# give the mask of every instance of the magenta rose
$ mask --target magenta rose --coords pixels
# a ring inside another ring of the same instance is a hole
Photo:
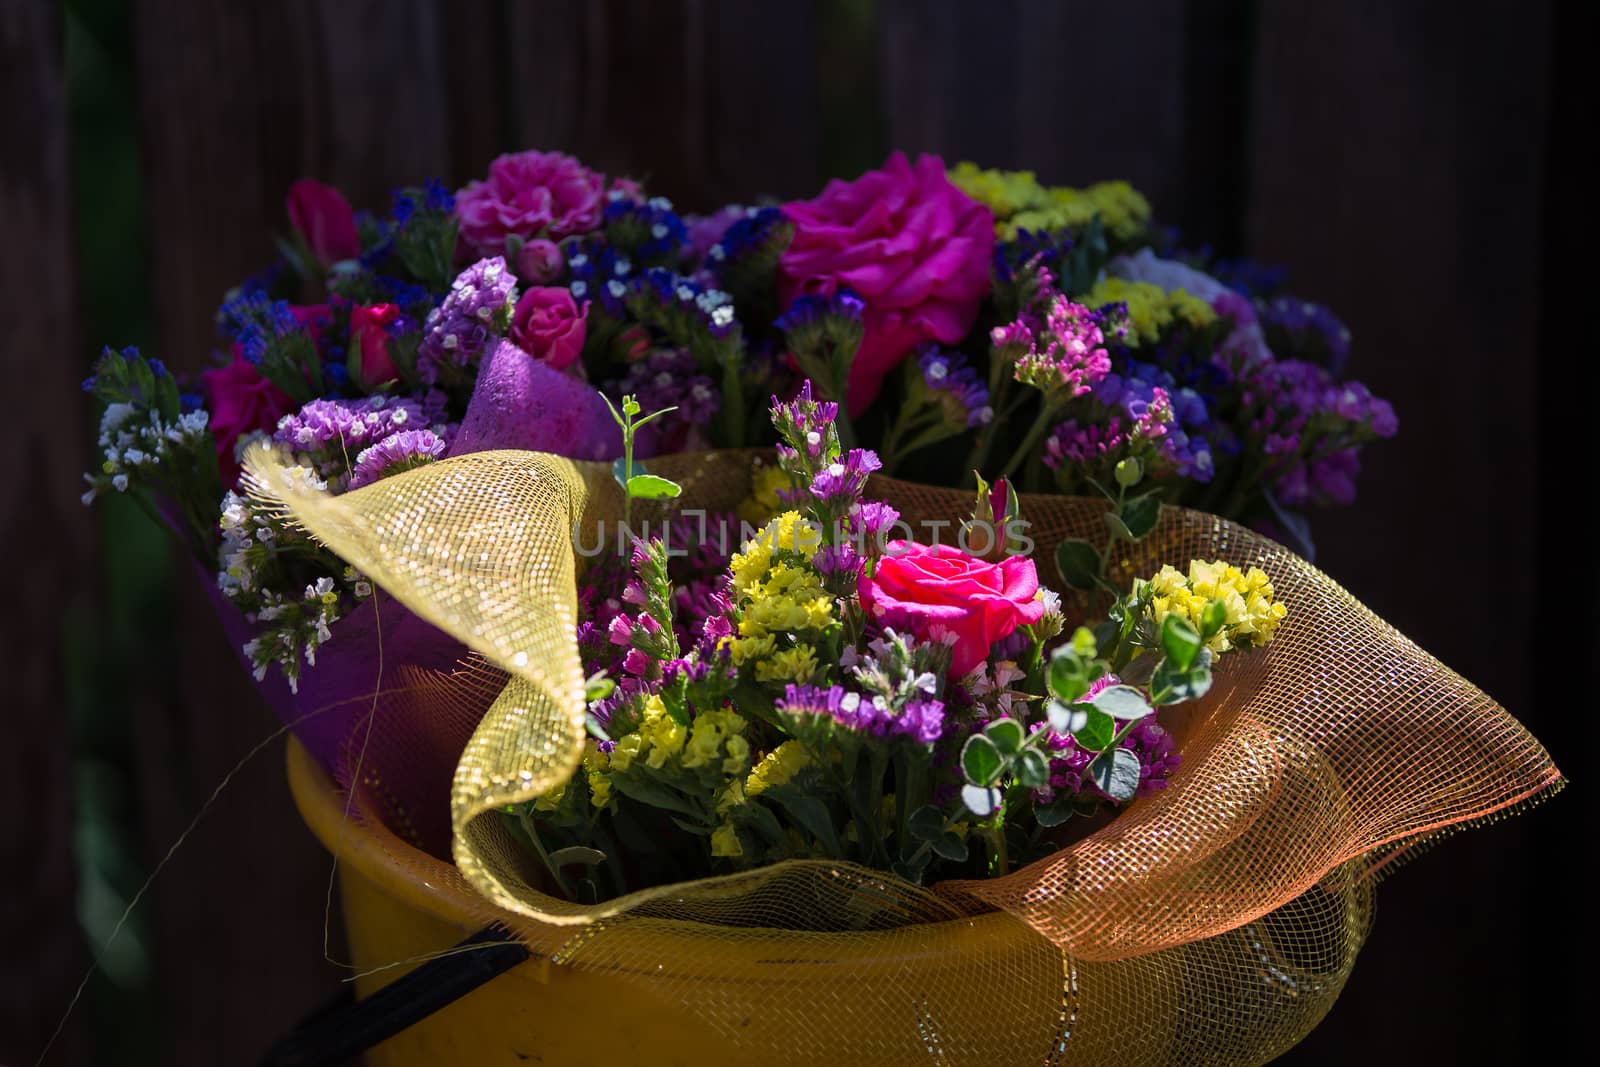
[[[224,486],[231,488],[238,481],[239,469],[235,456],[236,445],[240,437],[250,432],[272,429],[294,406],[291,399],[259,373],[254,366],[236,352],[232,361],[224,367],[202,371],[209,415],[209,427],[216,440],[219,465]]]
[[[389,344],[389,329],[400,316],[399,305],[385,303],[367,306],[357,305],[350,309],[350,368],[362,388],[370,391],[384,384],[398,379],[399,373],[390,353]]]
[[[558,245],[548,240],[538,238],[528,241],[518,250],[514,258],[515,270],[520,280],[529,284],[545,284],[556,279],[565,267],[565,259]]]
[[[951,678],[961,678],[986,661],[993,643],[1012,634],[1019,626],[1038,622],[1046,611],[1033,561],[1015,555],[990,564],[949,545],[926,546],[907,541],[893,541],[869,578],[863,574],[857,590],[868,617],[881,625],[910,632],[923,641],[954,638]]]
[[[832,295],[840,288],[852,289],[866,301],[863,341],[851,368],[848,386],[848,411],[857,415],[877,397],[883,378],[919,345],[933,340],[950,345],[962,339],[973,325],[982,299],[989,290],[995,226],[990,211],[952,186],[938,157],[923,154],[914,166],[898,151],[879,169],[850,182],[832,181],[815,200],[786,204],[783,210],[795,227],[794,239],[780,260],[777,277],[779,299],[786,306],[801,294]]]
[[[561,287],[529,288],[520,298],[515,308],[509,333],[510,339],[527,354],[557,370],[563,370],[575,362],[582,351],[586,336],[586,318],[588,303],[578,306],[567,288]]]
[[[287,196],[287,209],[292,226],[318,261],[325,267],[337,262],[358,257],[361,251],[359,237],[353,211],[347,199],[334,187],[309,179],[300,179],[291,184]]]
[[[588,233],[599,227],[604,209],[605,178],[564,153],[529,151],[499,156],[490,166],[487,180],[471,182],[457,193],[456,206],[461,235],[480,257],[507,254],[506,238],[513,235],[526,241],[539,238],[554,242],[568,236]]]

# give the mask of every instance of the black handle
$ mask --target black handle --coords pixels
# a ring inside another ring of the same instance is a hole
[[[294,1030],[271,1046],[260,1061],[261,1067],[333,1067],[348,1061],[531,957],[523,943],[510,940],[502,929],[490,925],[459,943],[449,954],[430,960],[364,999],[355,1000],[352,985],[301,1021]]]

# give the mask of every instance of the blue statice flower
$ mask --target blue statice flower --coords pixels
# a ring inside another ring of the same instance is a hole
[[[630,199],[616,190],[606,205],[604,213],[606,239],[610,246],[642,263],[660,264],[674,258],[687,241],[687,228],[673,209],[671,201],[663,197],[653,197],[646,201]]]

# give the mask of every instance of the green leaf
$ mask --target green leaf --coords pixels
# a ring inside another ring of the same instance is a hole
[[[941,809],[933,805],[925,805],[910,814],[907,823],[907,831],[914,837],[920,840],[931,840],[944,832],[946,823],[945,815]]]
[[[969,737],[961,752],[961,763],[967,782],[979,786],[991,786],[1000,778],[1005,766],[1005,760],[994,742],[984,734],[976,734]]]
[[[1045,787],[1049,782],[1049,760],[1038,748],[1028,748],[1023,751],[1015,763],[1015,776],[1018,783],[1026,788],[1037,789]]]
[[[1225,603],[1219,600],[1213,600],[1208,602],[1202,612],[1202,623],[1201,634],[1204,639],[1208,639],[1216,634],[1226,622],[1227,612]]]
[[[1079,539],[1068,539],[1061,542],[1056,549],[1056,563],[1063,580],[1077,590],[1094,590],[1102,567],[1099,552],[1087,541]]]
[[[730,816],[738,825],[752,829],[772,845],[786,844],[787,836],[777,818],[768,807],[759,803],[749,803],[735,806]]]
[[[1139,690],[1129,685],[1112,685],[1102,690],[1091,699],[1095,707],[1115,719],[1126,721],[1140,719],[1153,713],[1153,709]]]
[[[1009,717],[995,719],[985,728],[984,733],[1003,756],[1013,756],[1021,750],[1026,734],[1021,723]]]
[[[549,854],[548,860],[551,865],[557,867],[573,864],[581,864],[587,866],[594,866],[605,862],[608,856],[603,852],[586,846],[576,845],[557,850]]]
[[[1048,676],[1048,686],[1051,694],[1064,702],[1074,701],[1086,691],[1089,685],[1086,665],[1072,646],[1061,646],[1053,651]]]
[[[1121,510],[1121,518],[1132,541],[1142,539],[1152,531],[1159,521],[1161,508],[1159,499],[1155,497],[1143,497],[1126,502]]]
[[[1205,659],[1198,665],[1186,671],[1176,668],[1171,661],[1164,659],[1156,668],[1151,678],[1150,689],[1152,700],[1157,706],[1165,706],[1199,698],[1209,690],[1212,680],[1209,662]]]
[[[953,832],[945,832],[930,842],[930,846],[933,852],[945,859],[955,862],[964,862],[968,857],[968,848],[966,842],[957,834]]]
[[[994,788],[987,788],[969,784],[962,787],[961,794],[962,802],[973,815],[979,818],[987,818],[995,813],[999,808],[1002,797],[1001,790]]]
[[[792,819],[821,843],[830,855],[837,857],[842,855],[832,817],[826,804],[818,798],[791,784],[771,785],[761,794],[782,806]]]
[[[1114,511],[1106,511],[1102,516],[1105,524],[1113,537],[1133,541],[1137,539],[1122,518]]]
[[[1081,748],[1092,751],[1102,751],[1111,745],[1116,732],[1115,723],[1111,717],[1098,709],[1086,713],[1083,727],[1073,733],[1074,739]]]
[[[1063,736],[1074,734],[1086,725],[1088,711],[1085,705],[1069,705],[1052,699],[1046,706],[1046,713],[1051,729]]]
[[[1099,788],[1119,803],[1132,799],[1138,787],[1140,775],[1139,759],[1129,750],[1120,747],[1099,757],[1090,764],[1090,774]]]
[[[671,789],[661,784],[633,774],[616,774],[612,776],[612,785],[625,796],[644,805],[682,814],[695,819],[703,818],[703,813]]]
[[[1059,794],[1046,804],[1035,804],[1034,811],[1035,819],[1041,827],[1050,828],[1061,825],[1066,822],[1077,813],[1073,798],[1067,794]]]
[[[1163,621],[1160,636],[1161,643],[1167,658],[1178,672],[1185,672],[1193,665],[1203,645],[1202,637],[1187,620],[1176,615],[1169,614]]]
[[[625,457],[619,457],[614,462],[612,468],[613,476],[618,485],[627,490],[628,483],[627,464]],[[635,477],[645,471],[644,465],[635,460],[632,465],[632,471]]]
[[[602,670],[587,678],[585,684],[585,702],[590,703],[603,699],[611,694],[615,688],[615,683],[607,677],[606,672]]]
[[[643,499],[668,499],[678,497],[682,491],[681,485],[668,479],[649,474],[637,474],[627,481],[627,492],[633,497]]]

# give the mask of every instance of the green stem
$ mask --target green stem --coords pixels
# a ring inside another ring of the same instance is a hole
[[[1009,478],[1043,438],[1056,413],[1053,405],[1045,401],[1023,440],[1001,471],[1000,477]]]
[[[518,813],[518,818],[536,853],[566,899],[570,901],[575,899],[574,894],[556,866],[552,864],[531,815],[529,806],[524,805]]]

